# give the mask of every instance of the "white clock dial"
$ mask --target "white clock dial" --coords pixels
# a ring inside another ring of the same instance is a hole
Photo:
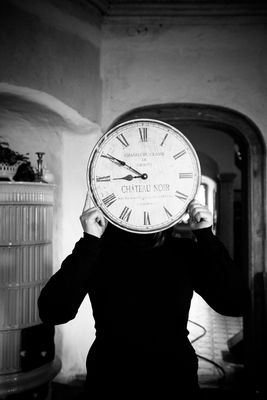
[[[107,219],[117,226],[129,231],[139,233],[150,233],[164,230],[176,224],[186,211],[188,204],[195,196],[200,183],[200,167],[197,155],[192,145],[182,133],[170,125],[157,120],[145,119],[138,119],[125,122],[113,128],[100,139],[92,151],[88,164],[87,173],[87,181],[95,205],[99,207]]]

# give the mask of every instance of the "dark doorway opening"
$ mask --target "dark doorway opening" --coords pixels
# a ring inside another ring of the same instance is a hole
[[[129,111],[118,118],[113,122],[113,126],[128,120],[139,118],[147,118],[160,120],[168,123],[176,127],[184,133],[193,127],[196,132],[198,129],[215,130],[231,137],[235,147],[235,163],[240,172],[241,181],[240,190],[235,193],[234,204],[234,215],[235,219],[233,235],[235,239],[234,256],[241,268],[249,287],[248,311],[243,320],[242,336],[240,332],[230,343],[242,358],[244,366],[240,390],[260,394],[266,392],[266,370],[265,361],[267,353],[266,339],[267,335],[267,311],[266,290],[267,284],[265,268],[265,181],[265,145],[260,131],[253,121],[243,114],[229,108],[211,105],[187,103],[172,103],[143,106]],[[236,340],[237,346],[234,346]]]

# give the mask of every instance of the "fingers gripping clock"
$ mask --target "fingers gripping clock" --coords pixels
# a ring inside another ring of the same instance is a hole
[[[185,213],[188,205],[195,196],[199,187],[201,177],[200,164],[195,150],[190,142],[180,131],[168,124],[157,120],[149,119],[137,119],[125,122],[114,127],[101,137],[95,146],[89,158],[87,169],[87,183],[95,206],[99,207],[108,221],[125,230],[136,233],[151,233],[164,230],[176,224]]]

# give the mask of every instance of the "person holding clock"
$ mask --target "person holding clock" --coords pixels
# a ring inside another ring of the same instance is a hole
[[[88,294],[92,306],[96,335],[88,353],[85,398],[91,400],[113,398],[117,400],[152,399],[179,399],[191,395],[199,396],[198,370],[198,360],[193,347],[189,340],[187,326],[191,300],[194,292],[198,293],[214,310],[223,315],[234,316],[244,316],[247,294],[241,273],[234,263],[223,244],[212,231],[213,217],[209,209],[195,198],[201,179],[200,167],[195,150],[183,134],[168,124],[153,120],[134,120],[122,124],[112,129],[101,138],[93,149],[88,163],[87,178],[89,190],[80,220],[84,234],[76,244],[72,252],[63,262],[61,267],[50,279],[42,290],[38,300],[40,318],[45,323],[56,325],[66,323],[75,317],[84,298]],[[173,234],[175,226],[187,211],[189,215],[188,226],[192,233],[192,238],[178,238]]]
[[[43,322],[51,324],[63,324],[74,318],[85,296],[89,294],[95,321],[96,336],[88,354],[85,399],[101,399],[114,398],[122,400],[145,399],[179,399],[182,394],[192,395],[196,398],[200,395],[198,380],[198,359],[188,337],[187,325],[191,299],[194,291],[200,294],[214,310],[224,315],[235,316],[243,316],[245,304],[245,292],[240,275],[224,246],[212,232],[212,216],[207,207],[194,200],[188,205],[189,224],[196,239],[178,239],[172,236],[173,228],[159,232],[146,235],[140,235],[124,231],[107,221],[100,209],[94,206],[88,195],[80,220],[84,233],[71,254],[63,261],[61,269],[54,274],[43,289],[38,301],[40,316]]]

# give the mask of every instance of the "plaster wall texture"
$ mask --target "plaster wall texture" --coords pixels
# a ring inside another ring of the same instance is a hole
[[[171,19],[162,23],[152,22],[143,23],[131,22],[127,24],[106,24],[103,29],[103,41],[101,49],[101,74],[103,81],[102,126],[105,131],[117,117],[130,109],[145,105],[176,102],[189,102],[224,106],[243,113],[254,121],[262,132],[266,132],[267,125],[265,107],[267,96],[267,32],[266,25],[243,24],[222,22],[217,21],[207,24],[174,24]]]
[[[100,34],[99,29],[87,23],[88,29],[86,36],[84,22],[65,16],[65,27],[63,31],[63,16],[56,18],[60,11],[54,7],[49,7],[49,2],[35,1],[26,1],[24,5],[28,5],[28,9],[19,8],[23,2],[7,1],[1,9],[0,20],[0,56],[1,60],[0,69],[0,81],[39,90],[52,95],[77,111],[82,115],[94,122],[98,121],[100,105],[101,83],[99,74]]]
[[[23,154],[29,153],[29,157],[33,167],[37,168],[37,159],[36,152],[41,151],[45,153],[43,158],[44,164],[54,175],[55,193],[53,243],[53,271],[58,270],[63,260],[72,250],[76,242],[82,235],[82,229],[79,218],[83,208],[87,190],[86,173],[87,164],[89,155],[95,143],[102,133],[99,126],[82,117],[76,112],[54,98],[42,93],[37,93],[31,89],[18,90],[15,86],[7,85],[0,85],[0,135],[9,143],[10,148]],[[85,369],[85,360],[87,352],[94,338],[94,324],[90,302],[86,299],[81,306],[76,319],[64,325],[56,326],[56,351],[62,362],[62,369],[56,379],[65,381],[74,377],[79,373],[83,373]]]
[[[55,177],[54,238],[53,245],[54,249],[53,266],[55,273],[63,260],[72,250],[75,243],[82,235],[79,217],[82,210],[87,189],[85,176],[88,158],[94,144],[101,133],[98,123],[101,109],[100,46],[101,42],[99,25],[95,17],[70,1],[44,0],[5,0],[1,5],[0,28],[0,135],[7,139],[11,148],[24,154],[29,152],[32,165],[36,166],[36,151],[45,151],[44,162]],[[85,299],[85,305],[82,305],[76,319],[67,324],[56,327],[56,351],[62,362],[62,369],[57,379],[67,380],[85,369],[85,357],[94,335],[93,319],[90,315],[90,305]]]
[[[55,191],[53,257],[53,267],[55,272],[67,254],[71,252],[75,243],[82,235],[79,217],[83,207],[87,188],[85,172],[90,151],[101,133],[98,123],[100,107],[101,83],[99,67],[100,57],[100,31],[98,26],[81,17],[75,7],[72,14],[55,6],[52,1],[27,0],[23,2],[15,1],[4,1],[0,16],[0,135],[7,139],[11,148],[24,154],[28,152],[33,166],[37,166],[35,151],[45,151],[44,162],[55,177]],[[56,326],[56,351],[62,361],[62,369],[57,379],[67,379],[84,370],[86,353],[94,336],[93,319],[90,315],[90,305],[81,307],[76,320],[64,325]]]

